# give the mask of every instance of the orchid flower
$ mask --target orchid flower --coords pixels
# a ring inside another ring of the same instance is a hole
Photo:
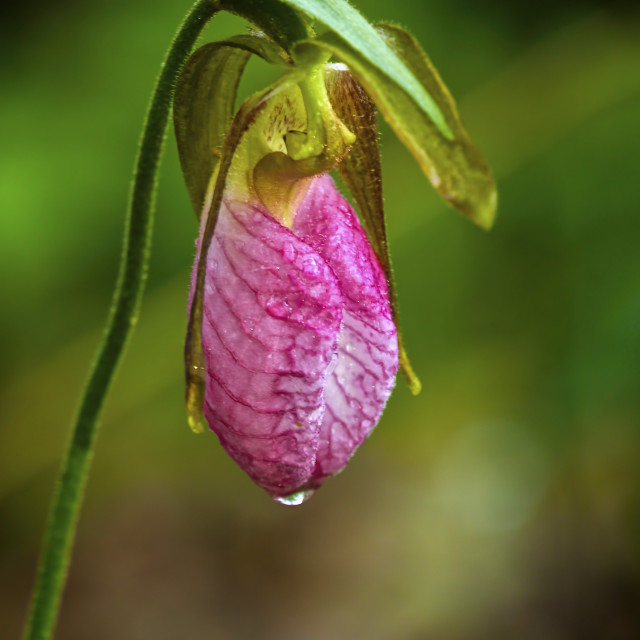
[[[415,40],[399,27],[367,25],[375,47],[399,69],[399,80],[330,32],[319,39],[309,29],[306,39],[286,48],[275,34],[255,33],[205,45],[191,56],[181,74],[174,101],[174,122],[183,172],[200,227],[191,281],[186,349],[187,407],[190,426],[197,432],[205,431],[207,422],[227,452],[255,482],[281,503],[298,504],[308,498],[326,479],[340,472],[377,424],[393,388],[399,367],[415,394],[420,388],[397,331],[398,314],[386,237],[376,116],[376,105],[415,156],[442,196],[481,226],[489,227],[495,212],[495,192],[491,175],[463,128],[450,95]],[[281,67],[284,75],[273,85],[251,97],[233,114],[239,78],[251,53]],[[338,168],[357,205],[362,220],[335,186],[329,172]],[[402,83],[404,78],[416,85],[414,95]],[[331,55],[344,61],[330,64]]]

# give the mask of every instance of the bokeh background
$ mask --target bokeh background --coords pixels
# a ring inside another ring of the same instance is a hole
[[[228,459],[213,436],[190,433],[183,409],[182,353],[187,287],[196,228],[170,137],[161,177],[152,265],[142,316],[106,410],[57,636],[65,640],[350,639],[450,640],[640,638],[640,468],[640,19],[636,2],[464,0],[358,0],[356,4],[372,21],[390,20],[411,27],[457,98],[467,127],[494,169],[500,187],[500,213],[496,229],[485,234],[444,206],[385,124],[382,129],[386,205],[406,343],[425,389],[414,399],[401,379],[377,430],[345,471],[302,507],[288,508],[272,502]],[[4,3],[0,31],[0,283],[0,639],[19,638],[51,490],[81,387],[106,313],[117,268],[130,176],[141,122],[162,54],[189,3],[149,0]],[[240,19],[216,19],[205,38],[217,39],[246,29]],[[246,92],[265,84],[264,68],[253,63],[242,88]]]

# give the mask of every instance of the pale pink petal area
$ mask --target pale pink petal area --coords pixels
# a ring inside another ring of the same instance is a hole
[[[309,486],[317,487],[329,476],[341,470],[377,423],[394,386],[398,365],[397,333],[392,317],[384,273],[355,212],[339,192],[328,174],[315,178],[295,218],[294,233],[309,244],[327,263],[337,278],[343,300],[342,323],[338,339],[337,361],[326,382],[324,393],[325,406],[314,473]]]
[[[342,297],[336,277],[323,258],[306,243],[268,214],[249,204],[226,199],[221,209],[214,236],[207,257],[202,338],[207,364],[207,378],[204,411],[206,418],[227,451],[256,482],[273,496],[286,496],[307,484],[315,468],[327,375],[335,355],[342,318]]]

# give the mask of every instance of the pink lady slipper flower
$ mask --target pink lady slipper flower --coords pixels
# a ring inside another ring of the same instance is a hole
[[[201,341],[204,358],[204,416],[226,450],[257,484],[282,502],[300,502],[344,466],[377,423],[395,382],[398,365],[398,339],[389,299],[385,273],[356,214],[327,173],[312,174],[336,165],[356,138],[329,110],[331,121],[313,136],[326,139],[320,145],[303,134],[288,135],[308,128],[303,89],[294,84],[266,99],[256,120],[235,149],[207,253],[202,298]],[[206,223],[202,227],[192,281],[194,291]],[[260,160],[255,161],[255,148],[262,149]],[[334,75],[342,70],[328,69]]]
[[[194,207],[201,216],[189,301],[189,321],[186,347],[187,405],[191,428],[203,432],[206,422],[230,456],[263,489],[284,504],[300,504],[332,475],[341,471],[378,422],[392,390],[399,365],[415,393],[420,386],[399,343],[394,292],[386,243],[374,103],[344,65],[328,65],[324,55],[299,72],[287,54],[264,36],[254,34],[204,46],[187,62],[175,95],[174,116],[181,161]],[[274,86],[248,99],[232,117],[238,79],[250,52],[290,69]],[[338,191],[328,171],[339,168],[358,205],[367,230],[350,204]],[[431,170],[455,200],[455,184]]]
[[[393,387],[398,366],[397,335],[390,308],[385,275],[355,212],[340,194],[328,174],[312,178],[289,228],[280,222],[261,202],[237,199],[232,192],[225,193],[207,258],[203,306],[202,343],[206,364],[205,417],[227,452],[266,491],[280,499],[314,490],[330,476],[341,470],[377,423]]]

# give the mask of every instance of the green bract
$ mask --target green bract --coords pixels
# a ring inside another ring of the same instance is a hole
[[[417,161],[442,198],[479,226],[489,228],[495,219],[496,193],[492,174],[462,125],[453,100],[425,53],[411,35],[397,26],[370,24],[352,7],[342,0],[221,0],[214,5],[249,19],[260,31],[204,45],[187,60],[177,85],[174,103],[174,120],[180,158],[192,204],[203,225],[202,243],[190,314],[186,350],[187,400],[192,428],[202,430],[200,411],[204,389],[203,362],[200,332],[205,261],[225,189],[231,185],[236,194],[255,194],[285,226],[295,205],[298,189],[307,178],[338,167],[354,198],[372,244],[387,277],[392,308],[397,325],[397,306],[385,229],[376,114],[376,106]],[[275,84],[248,98],[234,114],[237,90],[244,67],[252,54],[282,68],[283,74]],[[400,366],[414,394],[421,388],[400,342]]]

